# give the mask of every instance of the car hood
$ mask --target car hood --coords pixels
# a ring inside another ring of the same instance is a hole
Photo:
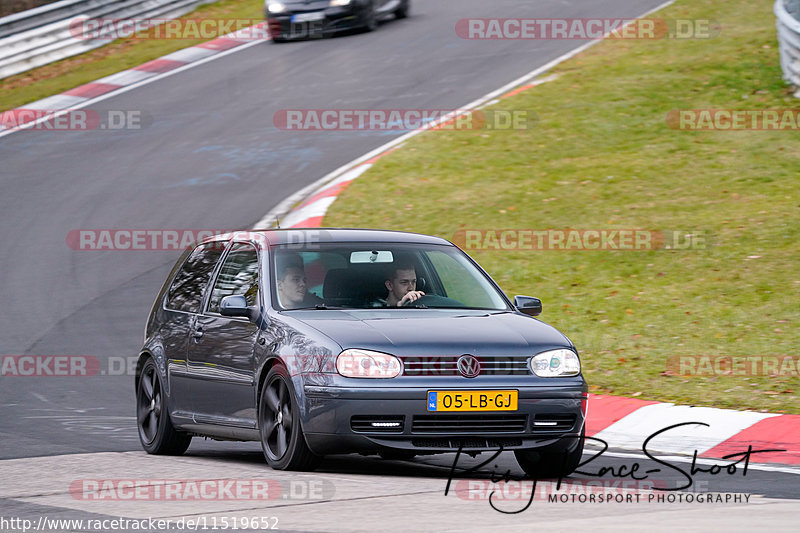
[[[553,327],[530,317],[512,312],[491,312],[456,310],[381,309],[377,310],[323,310],[296,311],[292,313],[295,318],[319,331],[340,345],[342,349],[353,348],[369,349],[404,356],[434,355],[438,356],[469,354],[480,356],[529,356],[549,349],[572,347],[572,343],[561,333]]]

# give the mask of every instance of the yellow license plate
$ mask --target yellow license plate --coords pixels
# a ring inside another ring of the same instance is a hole
[[[428,391],[427,411],[431,412],[452,411],[504,411],[517,410],[518,400],[518,390],[499,390],[497,391]]]

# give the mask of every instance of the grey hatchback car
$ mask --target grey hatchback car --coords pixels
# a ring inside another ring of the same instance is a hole
[[[466,253],[442,238],[409,233],[358,229],[308,229],[237,232],[211,237],[184,251],[157,296],[149,317],[135,377],[138,432],[143,448],[151,454],[182,454],[196,435],[221,440],[260,441],[268,464],[275,469],[312,470],[324,455],[344,453],[379,454],[385,458],[408,459],[416,455],[455,452],[513,451],[522,469],[533,478],[569,475],[579,464],[584,445],[587,390],[576,348],[563,333],[533,317],[543,309],[538,298],[518,296],[511,302],[495,283]]]

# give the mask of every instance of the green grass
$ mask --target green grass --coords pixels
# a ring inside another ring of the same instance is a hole
[[[718,38],[701,40],[605,41],[556,68],[560,78],[498,103],[498,109],[534,110],[539,119],[534,129],[511,131],[438,131],[422,134],[380,161],[343,193],[323,220],[326,226],[388,228],[434,234],[450,239],[460,229],[632,228],[710,232],[713,245],[704,249],[645,251],[469,251],[510,295],[527,293],[544,299],[543,319],[566,333],[578,346],[591,391],[696,405],[800,413],[798,377],[683,377],[667,373],[667,359],[679,355],[799,355],[797,326],[800,321],[800,194],[800,134],[796,131],[681,131],[668,128],[665,118],[670,109],[767,109],[800,107],[781,79],[771,0],[683,0],[652,17],[714,19],[722,24]]]
[[[120,71],[125,70],[162,56],[210,40],[206,38],[200,39],[139,39],[132,38],[117,40],[107,45],[89,52],[53,63],[7,78],[0,80],[0,110],[8,110],[73,88]],[[199,8],[179,19],[242,19],[259,21],[263,20],[263,0],[225,0]]]

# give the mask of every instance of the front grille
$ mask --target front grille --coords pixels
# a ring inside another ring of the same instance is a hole
[[[420,438],[412,439],[412,445],[421,448],[433,448],[456,449],[460,447],[464,449],[496,449],[522,445],[522,440],[517,438],[487,439],[472,437],[466,438]]]
[[[460,375],[457,368],[457,361],[460,356],[444,356],[440,357],[402,357],[405,376],[455,376]],[[521,357],[487,357],[479,358],[481,369],[480,375],[530,375],[528,363],[529,357],[523,356]]]
[[[576,414],[538,414],[534,416],[533,427],[533,433],[541,433],[562,432],[569,431],[574,426],[576,418]]]
[[[509,414],[501,415],[414,415],[412,421],[412,433],[445,433],[449,434],[480,433],[497,433],[501,432],[516,433],[524,432],[527,420],[527,415]]]
[[[352,431],[362,433],[402,433],[404,428],[404,415],[357,415],[351,417],[351,427]]]

